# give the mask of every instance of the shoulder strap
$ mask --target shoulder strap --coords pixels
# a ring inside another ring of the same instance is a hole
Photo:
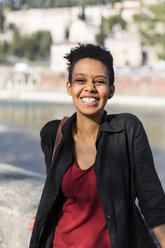
[[[61,141],[62,137],[62,128],[65,123],[69,118],[70,117],[65,117],[67,116],[63,117],[61,121],[60,122],[57,132],[56,136],[55,141],[54,147],[52,155],[52,160],[50,161],[53,161],[54,155],[57,148]]]

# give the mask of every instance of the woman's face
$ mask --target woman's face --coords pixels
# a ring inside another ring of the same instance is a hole
[[[106,67],[103,63],[98,60],[89,58],[85,58],[78,61],[74,66],[72,74],[72,84],[69,82],[67,82],[67,88],[68,94],[72,96],[73,101],[77,110],[77,113],[82,115],[91,116],[102,115],[108,98],[113,96],[114,92],[114,86],[109,84],[109,80],[108,73]]]

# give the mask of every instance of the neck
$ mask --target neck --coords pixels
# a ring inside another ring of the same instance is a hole
[[[85,139],[93,139],[95,140],[97,136],[101,121],[102,117],[102,115],[93,117],[92,118],[87,116],[83,116],[78,113],[77,114],[77,121],[75,131],[76,136],[81,137]]]

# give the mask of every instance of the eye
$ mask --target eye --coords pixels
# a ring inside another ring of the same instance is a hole
[[[79,78],[74,80],[76,81],[75,82],[81,83],[85,83],[85,79]]]
[[[101,84],[105,84],[105,81],[100,79],[99,80],[95,80],[95,82],[93,83],[100,85]]]

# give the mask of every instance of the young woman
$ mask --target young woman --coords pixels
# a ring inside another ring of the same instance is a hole
[[[54,144],[60,120],[52,121],[46,124],[41,131],[41,144],[45,157],[47,172],[47,177],[37,214],[30,243],[30,248],[154,248],[155,246],[146,226],[153,229],[162,247],[165,248],[165,196],[154,167],[152,155],[144,129],[138,118],[131,114],[115,114],[107,115],[104,109],[108,99],[112,97],[115,91],[114,80],[113,60],[110,52],[101,47],[90,44],[76,46],[65,58],[68,60],[68,69],[69,73],[67,85],[67,91],[72,97],[77,112],[67,120],[62,129],[63,136],[51,162]],[[138,198],[140,208],[145,220],[144,221],[135,203],[136,198]]]

